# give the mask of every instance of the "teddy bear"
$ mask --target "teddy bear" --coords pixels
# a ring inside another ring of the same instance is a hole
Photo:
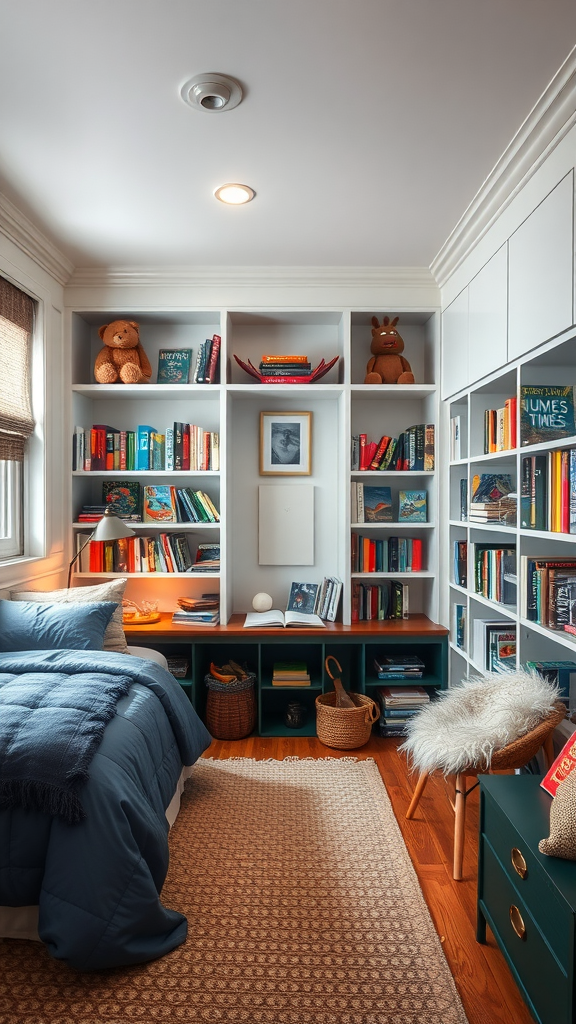
[[[104,344],[104,348],[97,355],[94,366],[94,376],[97,383],[108,384],[119,382],[127,384],[142,383],[149,383],[152,373],[152,368],[139,339],[139,326],[136,322],[120,319],[99,328],[99,335]]]
[[[373,354],[367,365],[367,372],[364,380],[364,384],[414,384],[414,378],[409,362],[400,354],[404,349],[404,341],[396,329],[399,317],[395,317],[392,321],[385,315],[381,326],[378,319],[375,315],[372,319],[372,340],[370,349]]]

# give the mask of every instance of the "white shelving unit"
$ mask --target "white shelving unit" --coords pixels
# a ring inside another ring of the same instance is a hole
[[[291,581],[321,582],[325,575],[343,579],[343,599],[338,618],[349,624],[351,613],[350,537],[353,529],[385,536],[407,531],[423,538],[424,559],[422,572],[400,574],[410,580],[410,610],[438,621],[438,473],[351,472],[351,436],[362,431],[377,442],[384,433],[397,434],[415,423],[435,423],[438,452],[439,313],[438,309],[256,309],[252,311],[224,309],[151,309],[143,302],[127,308],[77,308],[69,311],[71,386],[70,439],[74,427],[103,423],[130,430],[141,424],[152,424],[160,431],[180,419],[220,433],[220,472],[72,472],[70,491],[71,551],[75,549],[74,534],[90,532],[76,517],[83,503],[101,501],[103,479],[138,479],[141,483],[161,481],[205,490],[220,510],[220,524],[170,524],[161,529],[187,533],[193,555],[196,544],[211,538],[221,545],[221,570],[218,577],[157,573],[131,575],[126,594],[136,600],[156,600],[162,612],[174,610],[177,598],[219,589],[222,624],[234,613],[249,611],[255,592],[270,593],[276,607],[285,607]],[[314,565],[258,565],[258,486],[291,483],[313,483],[315,499]],[[261,411],[308,411],[312,413],[312,471],[310,477],[259,476],[259,427]],[[97,385],[91,372],[101,344],[98,327],[119,317],[138,321],[141,341],[155,372],[150,385]],[[379,526],[351,523],[349,494],[351,479],[390,485],[394,497],[400,488],[428,490],[428,523],[387,523]],[[370,350],[371,316],[398,315],[406,353],[418,384],[399,386],[363,385]],[[216,333],[222,337],[219,385],[157,385],[155,378],[159,348],[192,348],[194,364],[199,344]],[[337,364],[315,385],[261,385],[250,378],[234,359],[235,354],[257,366],[264,353],[306,353],[313,364],[339,356]],[[134,526],[136,531],[159,532],[161,528],[148,523]],[[362,574],[362,580],[389,577],[399,574]],[[89,582],[91,574],[76,574],[76,583]]]
[[[576,447],[576,435],[547,443],[522,446],[520,428],[520,388],[527,384],[576,384],[576,331],[572,330],[496,373],[480,384],[456,395],[449,403],[449,417],[460,416],[461,430],[461,458],[450,461],[448,494],[449,520],[447,528],[449,560],[450,667],[452,683],[483,670],[471,643],[475,619],[501,618],[517,625],[517,664],[521,665],[530,660],[576,660],[576,638],[566,632],[550,629],[522,615],[522,597],[527,583],[522,576],[522,556],[557,557],[576,556],[576,534],[521,528],[520,509],[522,459],[527,455],[545,453],[556,448],[567,449]],[[511,473],[518,496],[518,513],[515,525],[493,524],[474,524],[460,518],[460,479],[467,479],[469,501],[474,473]],[[501,542],[503,547],[515,546],[517,558],[517,601],[512,605],[504,605],[488,600],[474,591],[473,544],[484,542],[491,543]],[[501,408],[506,398],[516,394],[518,408],[517,449],[484,455],[482,448],[483,438],[481,427],[484,408]],[[458,586],[454,574],[454,543],[466,540],[468,548],[467,587]],[[457,646],[454,628],[454,605],[465,606],[467,627],[463,646]]]

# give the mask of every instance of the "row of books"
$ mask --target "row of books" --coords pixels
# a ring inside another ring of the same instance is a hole
[[[452,635],[453,641],[458,648],[464,650],[466,646],[467,609],[465,604],[455,603],[452,607]]]
[[[352,587],[351,618],[352,622],[378,620],[409,618],[409,589],[408,584],[398,580],[383,580],[376,584],[362,583],[354,581]]]
[[[479,669],[491,671],[513,671],[516,667],[516,624],[506,619],[495,619],[489,620],[476,618],[474,622],[473,641],[473,659]]]
[[[427,522],[427,492],[423,490],[399,490],[397,516],[395,520],[391,488],[386,486],[367,485],[362,482],[352,481],[351,486],[351,520],[356,523],[403,522]]]
[[[121,573],[151,573],[155,572],[172,573],[219,572],[219,548],[217,559],[215,545],[200,544],[193,559],[186,535],[174,533],[170,534],[162,533],[154,537],[139,535],[120,539],[113,542],[93,541],[86,545],[80,557],[79,571],[94,573],[108,572]],[[79,546],[86,541],[86,537],[80,534],[76,538]]]
[[[521,464],[520,514],[521,528],[563,533],[576,533],[576,448],[555,450],[548,453],[522,457]]]
[[[430,471],[434,470],[435,429],[433,424],[417,424],[408,428],[397,437],[383,435],[378,442],[370,441],[366,433],[352,435],[351,462],[352,471],[372,470],[377,471]]]
[[[214,334],[211,339],[206,339],[200,346],[197,354],[197,358],[193,376],[193,383],[215,384],[219,382],[219,361],[221,342],[221,336]]]
[[[484,413],[484,454],[517,448],[517,400],[515,396],[506,399],[503,407],[496,409],[486,409]]]
[[[103,481],[103,503],[84,505],[76,518],[78,522],[98,523],[108,506],[118,517],[128,521],[152,523],[160,525],[179,522],[214,523],[220,522],[220,514],[212,499],[203,491],[190,488],[178,488],[172,485],[146,485],[142,487],[138,481]]]
[[[293,377],[309,377],[311,373],[311,363],[306,355],[263,355],[259,367],[260,374],[265,377],[270,378],[276,378],[288,376]]]
[[[161,433],[151,425],[140,425],[134,430],[119,430],[114,427],[98,424],[88,428],[78,426],[74,427],[72,464],[74,471],[147,471],[151,470],[172,471],[216,471],[220,469],[219,436],[217,432],[205,430],[197,425],[179,422],[175,422]]]
[[[379,572],[416,572],[422,570],[422,542],[420,538],[397,537],[379,538],[375,539],[352,533],[351,538],[351,569],[352,573]]]
[[[379,732],[382,737],[405,735],[407,725],[411,719],[430,703],[430,694],[421,686],[408,686],[406,687],[380,687],[377,691],[377,697],[381,711],[379,722]]]
[[[343,585],[342,581],[335,577],[325,577],[319,587],[317,601],[315,607],[315,613],[322,619],[329,621],[335,621]]]
[[[473,566],[474,574],[475,592],[490,600],[507,605],[515,605],[517,596],[516,551],[515,546],[504,548],[496,544],[473,544],[474,558]]]
[[[521,578],[523,582],[521,615],[526,618],[552,630],[564,631],[576,636],[576,557],[553,558],[524,555],[520,558],[521,568]]]

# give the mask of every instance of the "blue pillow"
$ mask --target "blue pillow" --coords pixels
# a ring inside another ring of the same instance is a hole
[[[0,600],[0,652],[67,649],[80,650],[102,650],[105,629],[118,605],[114,602],[94,602],[80,604],[35,602]]]

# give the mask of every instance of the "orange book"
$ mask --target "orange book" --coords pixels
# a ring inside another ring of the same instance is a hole
[[[517,399],[515,395],[510,400],[509,414],[510,416],[510,448],[515,449],[517,446]]]
[[[263,355],[261,361],[263,363],[308,363],[308,356],[304,355]]]
[[[93,573],[103,572],[104,552],[104,541],[91,541],[89,545],[89,571]]]
[[[369,572],[370,560],[370,539],[367,537],[362,537],[362,572]]]

